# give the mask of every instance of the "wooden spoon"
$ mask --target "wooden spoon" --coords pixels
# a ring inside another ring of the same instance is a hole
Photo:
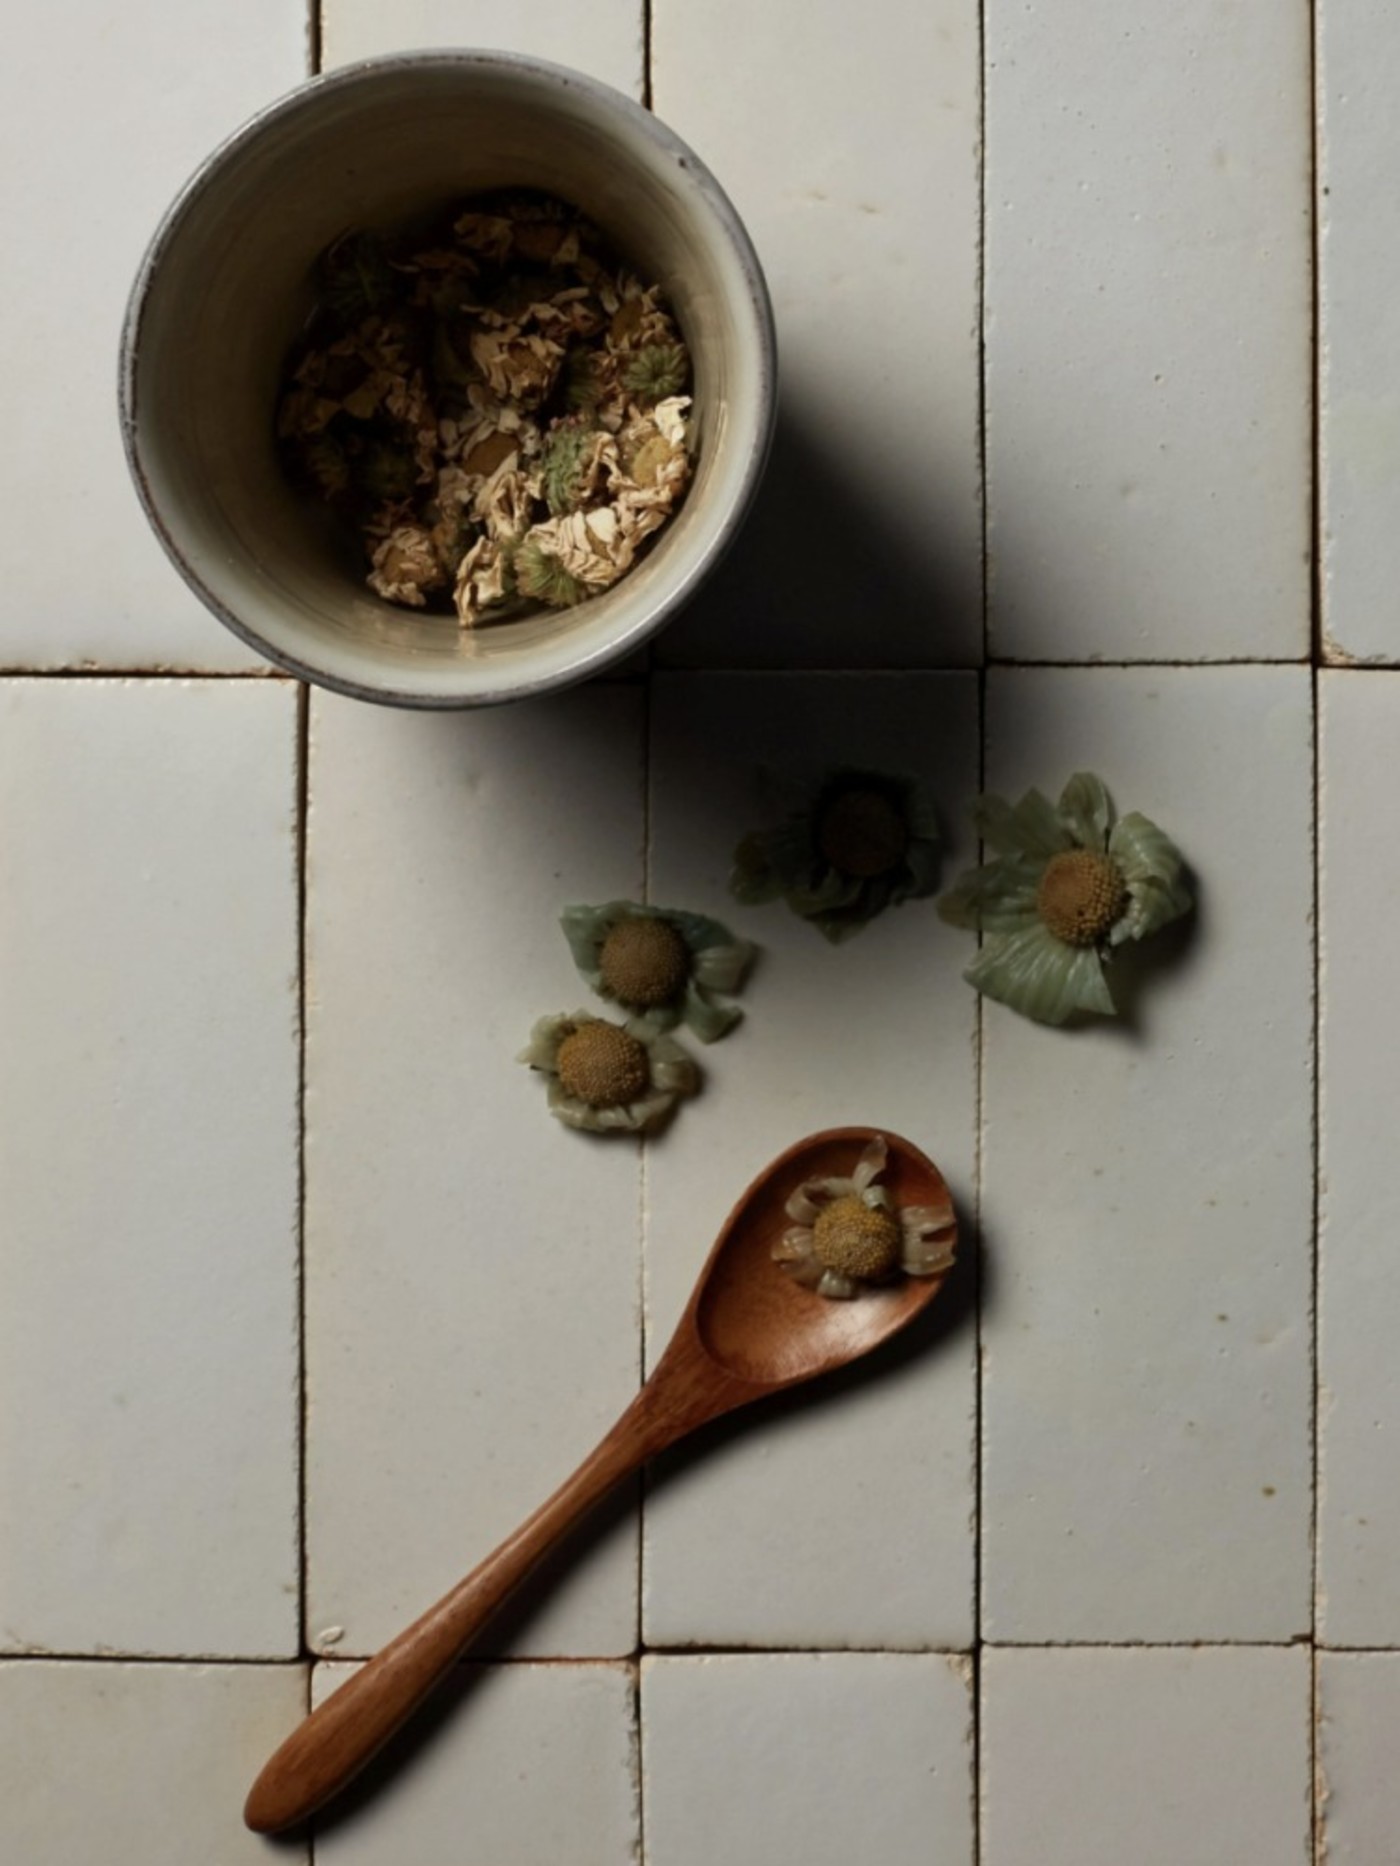
[[[243,1818],[254,1832],[275,1832],[301,1822],[349,1783],[418,1706],[491,1616],[562,1536],[616,1484],[694,1429],[750,1401],[846,1365],[908,1325],[938,1293],[943,1277],[903,1278],[844,1301],[828,1300],[797,1284],[772,1261],[771,1248],[790,1222],[784,1205],[802,1181],[816,1177],[849,1177],[876,1129],[842,1128],[819,1133],[786,1150],[753,1182],[727,1218],[664,1356],[614,1427],[558,1490],[468,1576],[352,1676],[304,1721],[269,1759],[248,1795]],[[888,1162],[881,1178],[896,1206],[924,1206],[946,1211],[952,1241],[953,1211],[945,1182],[933,1163],[906,1141],[887,1134]]]

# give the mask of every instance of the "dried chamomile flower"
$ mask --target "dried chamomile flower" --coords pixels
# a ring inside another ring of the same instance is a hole
[[[387,306],[394,295],[395,281],[381,239],[368,232],[352,232],[341,237],[324,254],[320,263],[318,280],[322,301],[333,314],[347,324],[356,323]]]
[[[649,405],[680,394],[685,386],[689,371],[688,357],[684,347],[676,341],[645,345],[629,359],[622,371],[622,384],[639,403]]]
[[[430,593],[443,586],[445,579],[431,533],[418,524],[405,523],[394,527],[372,553],[369,587],[386,599],[413,607],[423,607]]]
[[[888,907],[931,894],[938,884],[939,838],[935,809],[912,779],[857,769],[842,769],[830,775],[780,825],[745,837],[736,850],[729,886],[736,899],[750,905],[781,899],[835,943],[849,937]]]
[[[568,568],[558,551],[551,551],[547,546],[542,527],[538,527],[523,539],[514,554],[513,564],[516,587],[521,594],[554,608],[575,606],[591,593],[587,582]]]
[[[714,995],[737,992],[753,960],[755,948],[710,918],[687,912],[616,901],[600,906],[575,905],[565,909],[560,922],[579,971],[593,991],[627,1009],[653,1030],[668,1030],[683,1022],[706,1044],[723,1036],[743,1017],[738,1007],[717,1003]]]
[[[552,515],[559,516],[575,510],[592,496],[605,459],[610,457],[615,465],[616,447],[611,437],[579,415],[557,421],[543,443],[539,467],[541,493]]]
[[[888,1146],[879,1136],[865,1147],[850,1177],[825,1177],[805,1181],[787,1201],[786,1214],[795,1221],[772,1248],[772,1259],[797,1282],[824,1297],[847,1300],[871,1285],[887,1283],[901,1274],[920,1277],[943,1276],[954,1264],[956,1221],[950,1200],[936,1206],[895,1206],[888,1189],[877,1183],[888,1161]]]
[[[699,1090],[699,1074],[693,1061],[674,1040],[637,1019],[620,1026],[580,1010],[571,1016],[547,1016],[535,1023],[529,1044],[517,1059],[547,1076],[549,1110],[566,1125],[594,1133],[651,1132],[668,1120],[678,1100]]]
[[[985,943],[964,976],[982,993],[1035,1020],[1058,1026],[1075,1012],[1116,1013],[1103,966],[1113,948],[1128,940],[1140,940],[1188,911],[1192,904],[1179,851],[1163,832],[1138,812],[1116,819],[1110,795],[1099,777],[1083,772],[1071,777],[1056,806],[1032,789],[1014,806],[997,797],[983,796],[973,808],[973,821],[994,859],[962,876],[937,904],[941,916],[951,924],[981,932]]]

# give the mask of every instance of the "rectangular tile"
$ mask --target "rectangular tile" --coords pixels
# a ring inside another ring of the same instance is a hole
[[[971,1792],[971,1711],[967,1661],[947,1657],[864,1653],[647,1658],[642,1665],[643,1784],[647,1866],[766,1866],[799,1859],[806,1866],[845,1866],[857,1858],[891,1866],[971,1866],[973,1851]]]
[[[246,1789],[261,1762],[305,1711],[306,1675],[300,1666],[133,1664],[25,1660],[0,1663],[0,1856],[18,1866],[70,1866],[85,1860],[149,1866],[250,1866],[268,1858],[267,1844],[245,1830],[240,1813]],[[306,1843],[282,1842],[277,1856],[291,1866],[309,1860]]]
[[[775,302],[782,388],[779,434],[765,484],[731,557],[689,612],[658,644],[665,661],[710,666],[964,666],[981,660],[978,241],[979,9],[967,0],[881,0],[856,10],[838,0],[810,0],[800,13],[733,0],[661,0],[653,7],[652,67],[655,110],[689,141],[730,193],[753,238]]]
[[[342,1821],[329,1809],[317,1823],[315,1858],[323,1866],[494,1866],[628,1866],[640,1859],[634,1674],[624,1665],[515,1664],[507,1666],[464,1666],[442,1686],[416,1733],[412,1726],[371,1776],[372,1794],[349,1805]],[[313,1701],[320,1703],[354,1667],[322,1663],[313,1672]]]
[[[987,9],[986,323],[989,645],[997,657],[1038,660],[1152,660],[1304,657],[1309,647],[1311,494],[1310,99],[1309,7],[1301,0],[1184,0],[1173,8],[1131,13],[1113,0],[1084,0],[1070,9],[992,0]]]
[[[571,1011],[587,999],[557,922],[566,902],[638,895],[642,860],[641,704],[636,689],[617,686],[469,715],[417,716],[318,697],[313,701],[308,953],[307,1301],[309,1637],[316,1650],[371,1652],[489,1551],[564,1478],[636,1390],[639,1356],[639,1164],[635,1141],[574,1134],[548,1116],[543,1083],[515,1060],[540,1014]],[[635,1641],[636,1525],[623,1509],[606,1537],[551,1590],[525,1638],[534,1652],[620,1654]]]
[[[980,1691],[981,1866],[1194,1866],[1302,1866],[1311,1861],[1310,1661],[1306,1649],[1205,1649],[1191,1650],[984,1651]]]
[[[0,1443],[0,1486],[9,1525],[0,1573],[0,1644],[11,1650],[273,1657],[297,1651],[297,1056],[296,693],[289,682],[0,681],[0,948],[6,957],[0,980],[0,1142],[5,1208],[0,1345],[10,1426]]]
[[[1113,972],[1128,1015],[1087,1029],[1048,1029],[990,1003],[984,1017],[983,1634],[999,1641],[1285,1640],[1310,1630],[1312,1176],[1311,703],[1306,669],[999,671],[988,680],[987,788],[1015,798],[1033,784],[1052,796],[1077,768],[1099,773],[1123,813],[1140,810],[1176,839],[1193,871],[1198,914],[1119,958]]]
[[[1394,1434],[1400,1430],[1400,1382],[1394,1350],[1395,1323],[1400,1311],[1400,1267],[1393,1251],[1397,1204],[1392,1182],[1395,1098],[1400,1094],[1400,1021],[1384,929],[1400,906],[1400,857],[1394,845],[1392,799],[1400,771],[1400,679],[1384,673],[1329,672],[1320,679],[1321,800],[1322,1040],[1319,1372],[1321,1385],[1319,1546],[1320,1624],[1327,1643],[1360,1646],[1400,1643],[1400,1496],[1396,1496]]]
[[[377,0],[322,0],[322,67],[326,69],[376,55],[419,48],[486,47],[524,53],[574,67],[640,98],[644,82],[644,12],[639,0],[540,0],[529,7],[505,11],[482,0],[407,0],[388,10]]]
[[[733,848],[743,833],[781,821],[787,784],[804,790],[837,765],[908,774],[939,804],[951,862],[971,850],[946,805],[976,786],[978,716],[975,676],[694,675],[661,676],[653,705],[650,891],[656,904],[711,913],[762,948],[740,1030],[704,1053],[705,1090],[648,1157],[648,1357],[659,1355],[713,1238],[734,1200],[770,1157],[811,1131],[848,1123],[891,1126],[937,1158],[968,1222],[973,1204],[976,1003],[957,978],[958,939],[924,900],[905,903],[838,947],[780,905],[742,909],[726,892]],[[644,1624],[649,1644],[966,1646],[972,1636],[974,1367],[971,1310],[974,1271],[970,1248],[925,1334],[822,1394],[816,1389],[744,1418],[652,1487],[645,1507]]]
[[[1400,484],[1400,289],[1400,197],[1384,181],[1400,168],[1400,122],[1393,103],[1400,86],[1400,38],[1388,0],[1319,0],[1317,14],[1320,259],[1319,296],[1320,446],[1323,571],[1323,625],[1329,652],[1338,659],[1400,662],[1400,557],[1394,521]]]
[[[1400,1782],[1395,1771],[1394,1734],[1400,1719],[1400,1653],[1325,1653],[1317,1655],[1318,1720],[1319,1866],[1393,1866],[1400,1857]]]
[[[23,359],[0,388],[0,421],[8,440],[0,466],[0,503],[18,546],[10,552],[0,613],[0,666],[245,669],[253,657],[188,592],[147,528],[129,481],[119,435],[115,389],[118,331],[141,254],[168,202],[217,141],[305,75],[306,12],[284,0],[249,0],[234,10],[219,0],[161,1],[121,9],[103,0],[80,0],[55,18],[34,8],[15,13],[0,71],[0,219],[6,227],[6,332],[9,355]]]

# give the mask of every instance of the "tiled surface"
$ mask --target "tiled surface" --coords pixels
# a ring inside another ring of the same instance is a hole
[[[479,47],[524,53],[580,69],[640,98],[645,80],[645,10],[641,0],[537,0],[527,8],[502,9],[483,0],[410,0],[388,9],[377,0],[323,0],[320,8],[322,65],[325,69],[385,53],[420,48]]]
[[[1400,908],[1400,865],[1387,801],[1400,770],[1400,682],[1396,678],[1337,671],[1322,676],[1320,719],[1322,752],[1321,877],[1323,1099],[1321,1109],[1319,1616],[1328,1644],[1348,1646],[1400,1645],[1400,1374],[1393,1349],[1396,1316],[1400,1313],[1400,1257],[1395,1248],[1400,1202],[1390,1181],[1395,1109],[1400,1092],[1400,1010],[1374,930]]]
[[[1400,119],[1392,105],[1400,79],[1400,41],[1387,0],[1319,0],[1317,15],[1320,241],[1320,448],[1323,551],[1322,622],[1329,653],[1338,660],[1400,662],[1400,567],[1394,518],[1400,491],[1400,384],[1394,363],[1400,347],[1400,197],[1385,181],[1400,169]]]
[[[600,1522],[480,1648],[532,1657],[467,1673],[369,1797],[319,1828],[316,1854],[334,1863],[934,1859],[947,1866],[1289,1866],[1310,1856],[1400,1866],[1390,1740],[1400,1649],[1393,1113],[1396,674],[1307,661],[1396,661],[1395,16],[1370,0],[1194,0],[1171,9],[873,0],[866,8],[588,0],[508,16],[475,0],[327,0],[313,34],[301,0],[119,10],[82,0],[57,21],[17,15],[0,79],[9,371],[0,706],[0,1616],[0,1858],[29,1866],[288,1857],[242,1834],[237,1805],[257,1762],[300,1713],[309,1657],[366,1653],[490,1547],[604,1430],[662,1344],[716,1224],[754,1168],[797,1134],[838,1119],[887,1122],[928,1143],[956,1189],[968,1247],[923,1339],[861,1375],[713,1432]],[[523,709],[454,719],[380,713],[260,677],[163,564],[123,480],[110,383],[125,288],[162,205],[208,146],[305,68],[428,43],[508,45],[574,63],[655,104],[733,192],[769,268],[784,369],[779,443],[749,528],[712,586],[656,648],[665,670]],[[1119,965],[1131,1013],[1120,1027],[1046,1033],[975,1002],[958,977],[971,942],[912,904],[836,951],[780,910],[739,910],[724,891],[733,839],[773,812],[774,783],[852,758],[922,774],[941,804],[950,872],[974,855],[962,806],[979,785],[1054,787],[1083,764],[1178,836],[1195,866],[1201,911],[1146,964]],[[656,1145],[594,1145],[547,1120],[540,1084],[512,1061],[535,1015],[585,1001],[555,922],[563,903],[640,893],[721,914],[763,946],[739,1033],[703,1056],[707,1090]]]
[[[929,1860],[970,1860],[972,1838],[971,1705],[966,1663],[944,1657],[864,1653],[647,1659],[643,1662],[644,1818],[648,1860],[655,1866],[768,1866],[776,1860],[801,1860],[805,1866],[842,1866],[854,1859],[879,1860],[882,1866],[922,1866]]]
[[[1317,1668],[1319,1809],[1321,1854],[1327,1866],[1394,1866],[1400,1859],[1400,1779],[1395,1768],[1394,1736],[1400,1717],[1400,1653],[1325,1653],[1319,1656]]]
[[[0,1572],[0,1637],[9,1651],[280,1657],[297,1652],[298,1504],[296,1292],[297,1078],[296,690],[284,682],[0,681],[0,775],[5,825],[0,841],[0,1158],[3,1162],[0,1485],[6,1526]]]
[[[1310,1629],[1312,1212],[1310,682],[1304,669],[995,670],[988,680],[987,779],[997,792],[1018,795],[1034,781],[1055,788],[1080,766],[1113,775],[1120,810],[1144,808],[1190,852],[1203,907],[1149,975],[1127,971],[1128,1017],[1088,1031],[1049,1031],[991,1004],[984,1014],[984,1217],[989,1270],[983,1317],[983,1633],[999,1641],[1287,1639]]]
[[[1303,1866],[1310,1858],[1310,1666],[1305,1649],[1202,1648],[1193,1650],[993,1650],[985,1657],[981,1681],[981,1866],[1257,1866]]]
[[[80,1861],[101,1861],[128,1866],[251,1866],[270,1857],[268,1847],[244,1830],[238,1816],[248,1779],[262,1757],[306,1709],[306,1678],[303,1666],[84,1663],[16,1660],[0,1663],[0,1856],[17,1866],[71,1866]],[[277,1856],[289,1866],[310,1866],[305,1844],[283,1844]]]
[[[606,687],[516,710],[427,718],[318,697],[312,707],[308,959],[307,1299],[309,1639],[314,1649],[366,1655],[489,1550],[578,1462],[634,1391],[638,1366],[639,1170],[634,1147],[599,1147],[546,1117],[542,1082],[513,1061],[540,1013],[572,1010],[587,998],[556,923],[561,903],[640,892],[643,826],[641,708],[634,688]],[[621,1654],[635,1645],[636,1532],[626,1511],[525,1630],[531,1650]]]
[[[782,390],[773,466],[746,531],[710,588],[657,646],[662,660],[706,667],[973,665],[982,657],[978,422],[978,10],[966,0],[882,0],[875,14],[841,0],[806,0],[800,9],[735,0],[654,0],[652,45],[653,105],[709,162],[745,219],[763,260],[777,314]]]
[[[344,1818],[318,1822],[314,1858],[328,1866],[542,1866],[632,1866],[638,1857],[639,1799],[635,1676],[630,1666],[549,1664],[463,1666],[445,1687],[434,1718],[377,1793]],[[312,1701],[319,1704],[353,1668],[323,1662],[312,1673]]]
[[[651,1153],[647,1181],[648,1353],[657,1358],[689,1293],[697,1263],[740,1188],[795,1136],[848,1122],[885,1123],[928,1144],[970,1219],[975,1147],[975,1006],[971,994],[938,989],[958,963],[960,940],[921,904],[907,904],[847,946],[834,948],[780,905],[745,910],[726,900],[725,882],[737,833],[775,820],[777,786],[812,781],[839,759],[909,772],[936,798],[957,799],[976,787],[978,699],[973,675],[778,676],[661,676],[652,706],[651,898],[717,913],[762,947],[741,1030],[706,1056],[708,1095]],[[658,1481],[646,1509],[644,1635],[654,1645],[967,1646],[972,1630],[975,1393],[970,1258],[947,1295],[938,1353],[913,1354],[883,1376],[748,1422],[722,1446]],[[949,812],[950,862],[971,854],[967,834]]]
[[[0,456],[0,501],[7,543],[0,620],[0,667],[239,670],[255,665],[246,648],[210,621],[171,569],[142,518],[125,466],[116,417],[117,349],[126,299],[143,250],[174,193],[216,142],[306,75],[307,16],[287,0],[148,0],[128,8],[103,0],[73,0],[58,13],[22,8],[9,22],[0,74],[0,225],[4,226],[6,348],[13,361],[0,388],[0,421],[8,441]]]
[[[990,648],[999,656],[1052,661],[1302,657],[1308,651],[1310,518],[1309,11],[1303,0],[1183,0],[1166,10],[1127,9],[1116,0],[1082,0],[1070,9],[990,0],[986,10],[986,390]]]

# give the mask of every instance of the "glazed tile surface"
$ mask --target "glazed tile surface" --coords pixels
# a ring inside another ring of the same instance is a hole
[[[1391,963],[1400,721],[1400,399],[1396,112],[1400,17],[1377,0],[1184,0],[1174,7],[984,1],[547,0],[521,13],[475,0],[200,0],[17,11],[0,68],[6,433],[0,636],[0,1860],[20,1866],[322,1860],[329,1866],[824,1866],[1400,1866],[1392,1733],[1400,1700],[1396,1198],[1391,1185],[1400,1038]],[[456,716],[376,710],[266,673],[189,595],[145,526],[123,464],[114,383],[122,310],[146,240],[181,183],[224,136],[313,71],[436,46],[511,49],[575,66],[659,112],[730,192],[766,267],[779,329],[780,417],[769,472],[732,554],[648,652],[570,695]],[[962,1229],[959,1264],[920,1332],[867,1367],[714,1428],[625,1491],[520,1597],[348,1808],[277,1847],[244,1832],[239,1806],[258,1765],[304,1711],[515,1527],[604,1433],[660,1353],[718,1227],[753,1174],[802,1134],[847,1121],[906,1133],[947,1173]],[[1092,770],[1181,844],[1198,911],[1111,965],[1124,1018],[1052,1031],[978,999],[962,978],[977,941],[913,900],[834,947],[781,905],[741,906],[727,887],[735,843],[842,764],[915,777],[937,802],[945,882],[979,859],[967,803]],[[694,1052],[703,1088],[645,1146],[565,1130],[518,1054],[539,1015],[595,1008],[557,925],[562,907],[618,898],[709,913],[760,948],[734,1033]]]

